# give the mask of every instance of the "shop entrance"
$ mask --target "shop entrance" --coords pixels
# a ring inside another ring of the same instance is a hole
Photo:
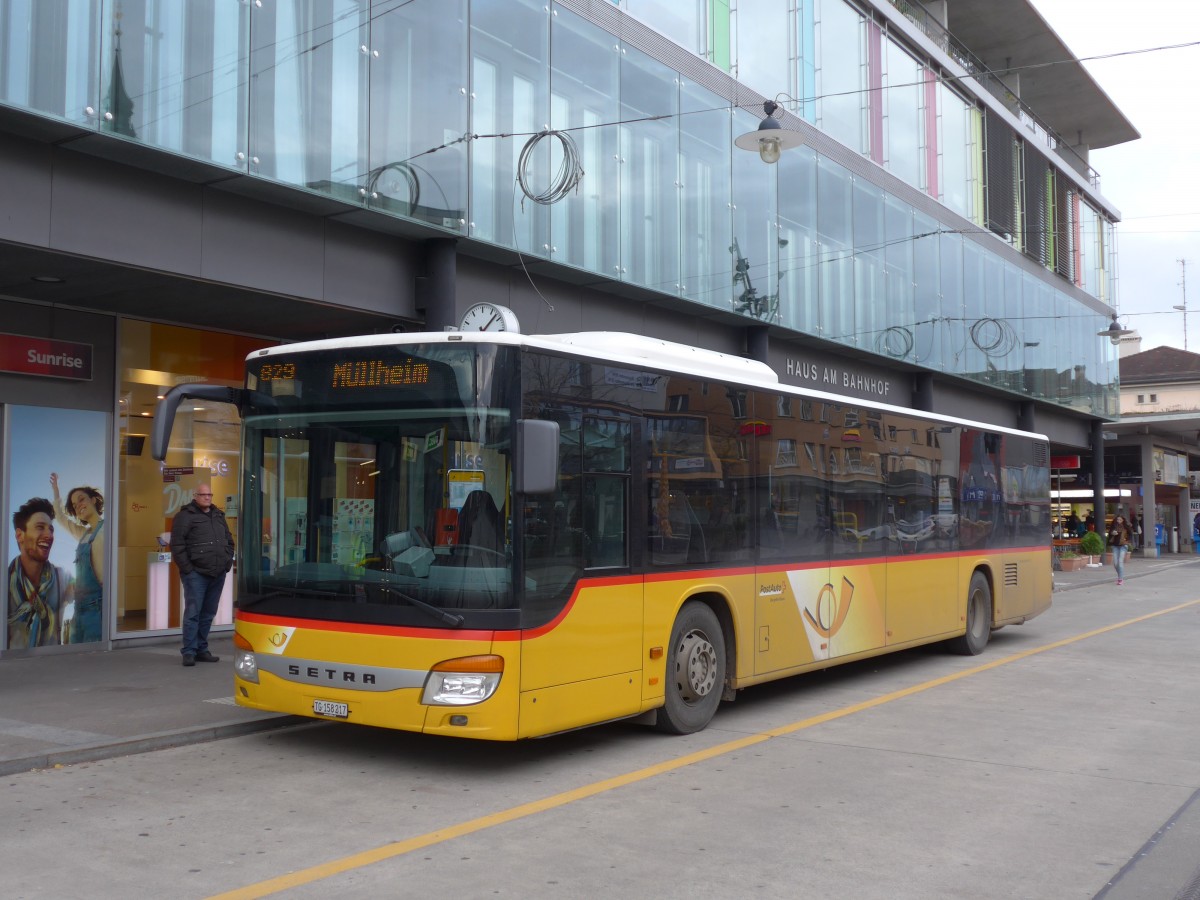
[[[240,420],[236,408],[224,403],[187,403],[178,410],[167,457],[161,464],[150,456],[149,436],[157,399],[170,387],[195,381],[241,387],[245,359],[252,350],[274,345],[273,341],[132,320],[121,321],[118,484],[122,502],[117,553],[116,635],[179,629],[182,609],[180,577],[168,550],[173,517],[192,499],[193,490],[200,484],[211,485],[214,503],[224,511],[230,528],[236,535],[239,508]],[[233,578],[228,578],[214,625],[232,624]]]

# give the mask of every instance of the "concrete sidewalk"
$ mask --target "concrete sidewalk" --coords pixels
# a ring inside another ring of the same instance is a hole
[[[306,718],[269,714],[242,708],[234,705],[231,636],[214,638],[211,650],[220,657],[219,663],[181,667],[177,638],[155,644],[86,653],[67,653],[36,658],[0,660],[0,775],[37,768],[91,761],[273,729],[313,721]],[[1105,586],[1116,590],[1112,566],[1055,573],[1055,593]],[[1177,566],[1200,564],[1200,555],[1177,555],[1158,558],[1133,558],[1126,567],[1126,579],[1140,579]]]
[[[103,759],[276,728],[310,720],[243,709],[233,704],[232,636],[213,636],[209,646],[220,662],[182,667],[177,637],[163,643],[102,651],[0,660],[0,775],[37,768]]]
[[[1126,580],[1142,577],[1178,566],[1200,562],[1200,554],[1179,554],[1166,554],[1160,557],[1135,555],[1128,558],[1125,567]],[[1085,567],[1072,572],[1055,571],[1055,591],[1077,590],[1086,587],[1104,584],[1115,585],[1116,575],[1112,565],[1093,567]]]

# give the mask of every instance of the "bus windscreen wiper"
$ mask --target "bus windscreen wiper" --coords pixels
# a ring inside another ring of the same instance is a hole
[[[277,597],[294,597],[299,596],[308,597],[335,598],[344,595],[336,591],[321,590],[311,588],[294,587],[286,589],[278,589],[238,599],[238,608],[247,608]]]
[[[433,605],[421,600],[386,583],[379,583],[375,585],[386,592],[394,595],[442,622],[454,628],[461,627],[465,620],[461,615],[449,613]]]

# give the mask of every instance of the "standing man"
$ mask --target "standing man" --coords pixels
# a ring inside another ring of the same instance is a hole
[[[212,492],[209,484],[200,484],[193,492],[194,499],[178,512],[173,521],[171,544],[172,557],[180,571],[184,588],[185,607],[182,631],[182,666],[194,666],[196,661],[216,662],[220,659],[208,650],[208,635],[218,607],[226,574],[232,568],[234,557],[234,543],[223,512],[212,503]]]
[[[54,510],[50,500],[34,497],[21,506],[12,518],[19,553],[9,566],[8,619],[8,646],[12,649],[57,645],[62,643],[61,614],[73,600],[72,585],[67,575],[48,561],[54,541]]]

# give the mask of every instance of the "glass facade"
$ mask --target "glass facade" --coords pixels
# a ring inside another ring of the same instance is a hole
[[[1086,202],[1076,202],[1071,236],[1071,274],[1046,268],[1042,278],[991,249],[998,238],[961,226],[983,214],[981,108],[946,86],[890,32],[841,0],[805,0],[796,4],[628,1],[616,5],[693,53],[711,57],[714,34],[732,42],[731,68],[759,93],[796,92],[792,108],[857,154],[866,154],[956,214],[937,219],[810,147],[791,150],[775,167],[733,147],[733,136],[756,128],[759,110],[716,93],[561,5],[521,0],[274,0],[260,4],[204,0],[0,0],[0,102],[460,235],[892,358],[1102,414],[1115,410],[1116,354],[1097,336],[1108,320],[1068,294],[1072,284],[1105,302],[1113,302],[1113,225]],[[534,201],[573,156],[584,174],[577,187],[554,202]]]

